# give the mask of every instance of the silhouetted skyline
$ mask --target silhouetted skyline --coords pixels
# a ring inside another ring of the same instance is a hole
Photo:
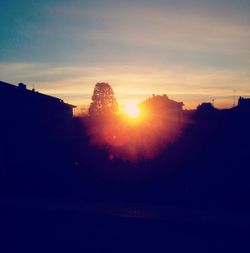
[[[178,242],[180,253],[188,249],[180,241],[188,242],[191,247],[203,247],[213,244],[213,251],[232,248],[228,240],[229,233],[233,242],[237,242],[237,249],[249,247],[248,237],[250,204],[247,200],[250,192],[249,178],[250,124],[250,99],[240,97],[236,106],[230,109],[216,109],[211,102],[201,103],[196,110],[183,110],[183,103],[172,100],[166,95],[153,95],[138,105],[142,113],[133,119],[122,114],[117,114],[117,105],[112,87],[107,83],[97,83],[93,93],[93,100],[89,116],[73,117],[73,106],[56,97],[52,97],[35,90],[29,90],[23,82],[17,86],[0,81],[0,213],[2,238],[13,239],[33,238],[34,234],[43,240],[47,237],[54,239],[73,240],[74,247],[82,250],[82,245],[94,252],[113,247],[130,247],[134,250],[135,244],[144,251],[148,250],[148,244],[152,245],[153,252],[167,248],[178,249],[173,241]],[[13,245],[8,242],[7,249]],[[113,240],[119,234],[119,240]],[[28,240],[28,244],[32,245],[32,240]],[[173,236],[173,228],[177,232]]]
[[[249,168],[250,140],[250,60],[250,0],[244,0],[117,0],[12,0],[3,0],[0,5],[0,103],[0,252],[9,252],[17,247],[19,252],[50,252],[126,252],[249,252],[250,210],[250,172]]]

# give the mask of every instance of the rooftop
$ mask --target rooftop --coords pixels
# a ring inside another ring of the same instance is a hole
[[[22,83],[20,83],[17,85],[10,84],[6,82],[0,81],[0,88],[3,88],[8,90],[12,90],[18,92],[25,92],[26,94],[30,94],[30,95],[39,97],[44,99],[48,99],[48,100],[60,103],[62,103],[67,106],[69,106],[73,108],[77,107],[76,106],[66,103],[61,99],[56,97],[44,94],[39,92],[34,89],[31,90],[27,89],[27,88],[26,84]]]

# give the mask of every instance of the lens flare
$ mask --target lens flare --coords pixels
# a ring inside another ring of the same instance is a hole
[[[123,107],[123,111],[129,118],[134,119],[140,116],[141,112],[141,111],[137,104],[135,103],[129,102],[131,103],[126,104],[124,108]]]
[[[135,162],[146,159],[154,159],[163,150],[173,143],[181,136],[181,132],[186,123],[182,113],[182,109],[178,107],[180,103],[169,105],[167,96],[154,96],[149,100],[140,104],[130,100],[125,103],[120,105],[120,111],[118,114],[114,114],[88,118],[87,125],[91,138],[91,142],[99,147],[106,149],[109,153],[109,160],[122,159],[128,161]]]

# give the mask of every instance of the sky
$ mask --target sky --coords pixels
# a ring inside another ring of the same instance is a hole
[[[85,106],[89,105],[95,84],[99,82],[107,82],[111,85],[120,104],[124,103],[128,100],[141,101],[154,94],[167,94],[171,99],[184,102],[186,108],[195,108],[200,102],[210,102],[214,99],[215,107],[229,107],[233,105],[233,93],[237,96],[250,96],[250,0],[198,0],[164,0],[145,1],[139,0],[128,1],[110,0],[72,1],[58,0],[0,0],[0,80],[16,84],[23,81],[29,87],[44,93],[62,98],[67,102],[79,106]]]

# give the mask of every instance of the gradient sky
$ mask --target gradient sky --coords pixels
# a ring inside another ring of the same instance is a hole
[[[113,88],[119,102],[123,103],[129,99],[138,101],[143,100],[152,94],[167,94],[172,98],[178,101],[183,101],[187,108],[195,107],[199,102],[215,100],[215,107],[230,107],[233,103],[233,90],[236,90],[236,95],[250,96],[250,0],[200,0],[144,1],[140,0],[122,1],[115,0],[105,1],[74,1],[38,0],[34,1],[12,0],[0,0],[0,80],[15,83],[23,82],[28,84],[29,89],[34,87],[39,91],[62,98],[67,102],[77,105],[88,105],[96,82],[109,82]]]

